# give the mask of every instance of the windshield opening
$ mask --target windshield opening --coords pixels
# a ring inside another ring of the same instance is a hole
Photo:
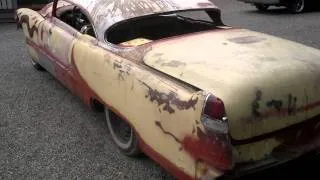
[[[170,37],[214,29],[223,24],[220,19],[220,13],[218,12],[213,13],[202,10],[198,10],[196,11],[186,11],[178,12],[167,14],[162,14],[149,16],[141,18],[128,20],[117,24],[109,29],[106,33],[105,36],[106,41],[110,42],[110,43],[122,46],[136,46],[140,45],[157,40]]]

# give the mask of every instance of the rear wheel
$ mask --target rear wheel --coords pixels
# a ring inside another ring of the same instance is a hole
[[[33,67],[37,70],[40,71],[45,71],[45,70],[40,64],[36,62],[31,58],[31,62]]]
[[[118,147],[125,155],[130,156],[138,156],[142,154],[141,150],[140,149],[138,139],[135,133],[133,128],[124,120],[120,117],[111,111],[109,109],[105,108],[105,112],[108,128],[113,140]]]
[[[267,11],[269,7],[269,5],[259,4],[254,4],[256,8],[260,11]]]
[[[305,0],[293,0],[289,5],[288,7],[291,12],[294,13],[300,13],[304,11],[305,9]]]

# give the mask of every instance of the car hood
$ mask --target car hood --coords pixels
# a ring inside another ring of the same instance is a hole
[[[235,140],[243,140],[269,133],[309,119],[320,114],[320,51],[316,49],[283,39],[252,31],[243,29],[231,29],[227,30],[217,30],[206,32],[164,40],[151,44],[151,50],[144,55],[144,63],[151,67],[203,90],[211,92],[224,101],[229,121],[231,137]]]

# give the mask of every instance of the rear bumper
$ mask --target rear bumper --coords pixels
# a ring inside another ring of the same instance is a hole
[[[274,148],[269,156],[259,161],[255,161],[243,163],[237,163],[231,172],[225,172],[223,177],[234,178],[248,175],[249,174],[254,174],[257,172],[264,171],[270,169],[272,170],[273,167],[277,167],[283,164],[290,164],[295,162],[304,157],[311,155],[317,156],[319,161],[320,151],[320,115],[310,120],[287,129],[281,132],[274,134],[269,138],[275,138],[283,142],[279,147]],[[299,165],[303,167],[303,163]]]
[[[244,178],[244,179],[257,176],[258,177],[263,177],[265,173],[266,174],[271,178],[270,174],[276,174],[273,172],[279,172],[279,168],[284,174],[293,171],[291,170],[295,170],[300,169],[298,170],[302,172],[305,171],[314,171],[318,169],[312,169],[312,168],[315,164],[316,168],[320,161],[320,156],[319,151],[313,151],[308,153],[307,153],[300,156],[297,156],[291,159],[284,159],[280,160],[276,158],[273,158],[267,161],[264,161],[249,165],[241,164],[243,165],[237,165],[234,171],[227,172],[222,176],[217,179],[222,180],[226,179],[230,180],[233,179]],[[311,173],[315,173],[317,172],[313,172]]]

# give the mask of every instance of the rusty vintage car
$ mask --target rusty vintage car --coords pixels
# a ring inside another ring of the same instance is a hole
[[[22,27],[31,61],[36,69],[48,71],[93,109],[105,112],[108,128],[115,143],[124,154],[133,156],[145,153],[177,178],[182,179],[202,179],[208,177],[236,176],[253,170],[266,168],[295,158],[306,153],[319,151],[320,143],[320,51],[291,41],[244,29],[229,27],[222,22],[220,10],[209,0],[77,0],[56,0],[37,12],[26,8],[16,10],[18,25]]]

